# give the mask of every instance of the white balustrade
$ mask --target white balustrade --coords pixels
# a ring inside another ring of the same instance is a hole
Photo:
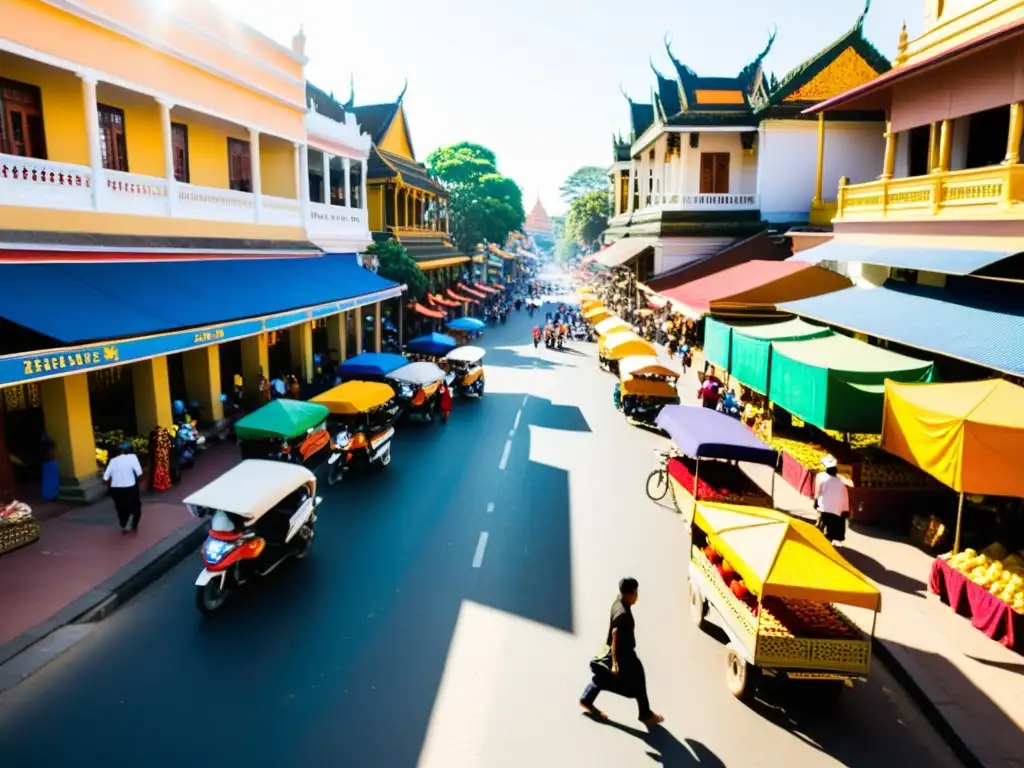
[[[174,204],[175,216],[182,218],[249,223],[256,221],[255,196],[251,193],[228,189],[212,188],[188,184],[178,184],[177,189],[177,199]]]
[[[159,216],[168,215],[168,184],[167,179],[109,170],[104,170],[104,181],[100,197],[100,209],[112,212]]]
[[[92,170],[85,166],[0,154],[0,204],[71,210],[84,210],[92,208]]]
[[[261,199],[261,223],[270,225],[289,226],[302,226],[301,203],[296,199],[285,198],[263,195]]]
[[[758,194],[657,194],[650,196],[647,208],[651,210],[700,212],[701,211],[736,211],[759,210],[760,201]]]

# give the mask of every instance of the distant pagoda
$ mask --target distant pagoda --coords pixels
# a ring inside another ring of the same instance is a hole
[[[553,223],[548,213],[547,213],[538,196],[535,205],[526,218],[524,228],[527,233],[536,237],[540,237],[550,239],[553,237]]]

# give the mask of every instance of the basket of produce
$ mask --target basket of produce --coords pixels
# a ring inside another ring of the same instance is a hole
[[[1016,613],[1024,613],[1024,551],[1011,553],[997,541],[979,553],[969,548],[957,554],[948,553],[939,556],[954,570],[964,575],[972,582],[1011,607]]]
[[[693,495],[696,479],[696,500],[768,507],[772,506],[771,496],[763,491],[738,465],[704,460],[697,471],[697,461],[688,457],[675,457],[668,460],[668,475],[679,484],[686,493]]]
[[[30,508],[24,503],[15,501],[10,504],[0,508],[0,555],[36,541],[40,535],[40,528],[33,516]]]

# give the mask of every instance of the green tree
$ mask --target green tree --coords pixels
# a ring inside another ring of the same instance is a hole
[[[570,206],[565,222],[566,238],[588,247],[596,241],[607,226],[609,211],[609,203],[607,191],[592,191],[574,200]]]
[[[571,203],[590,192],[602,191],[607,195],[610,185],[606,169],[595,166],[585,166],[578,169],[567,178],[560,189],[563,200],[567,203]]]
[[[368,252],[377,256],[379,263],[378,274],[387,279],[400,284],[405,284],[408,289],[408,294],[411,299],[417,301],[423,298],[427,288],[427,279],[414,260],[409,255],[404,246],[396,240],[390,239],[383,242],[375,242],[368,248]]]
[[[495,156],[492,150],[467,141],[434,150],[427,158],[427,164],[432,174],[450,193],[452,236],[460,250],[466,253],[473,252],[477,244],[485,240],[502,244],[509,233],[522,227],[525,220],[521,190],[514,181],[498,173]]]
[[[555,253],[556,261],[560,264],[564,265],[568,264],[576,257],[579,252],[579,247],[577,243],[571,240],[565,239],[560,239],[557,243]]]

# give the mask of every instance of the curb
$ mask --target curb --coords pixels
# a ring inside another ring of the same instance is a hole
[[[960,761],[968,768],[985,768],[986,764],[966,743],[948,718],[944,716],[940,708],[907,668],[914,665],[911,659],[900,660],[905,654],[900,650],[890,648],[886,642],[875,637],[872,644],[873,654],[878,657],[893,676],[905,689],[919,709]]]
[[[151,547],[107,579],[47,619],[0,646],[0,669],[20,655],[29,652],[38,644],[42,646],[51,634],[69,625],[95,622],[104,619],[147,586],[165,574],[192,552],[206,536],[206,521],[196,520],[184,526]],[[55,658],[53,654],[41,653],[40,663],[19,675],[22,680]],[[5,687],[0,680],[0,694],[12,685]]]

